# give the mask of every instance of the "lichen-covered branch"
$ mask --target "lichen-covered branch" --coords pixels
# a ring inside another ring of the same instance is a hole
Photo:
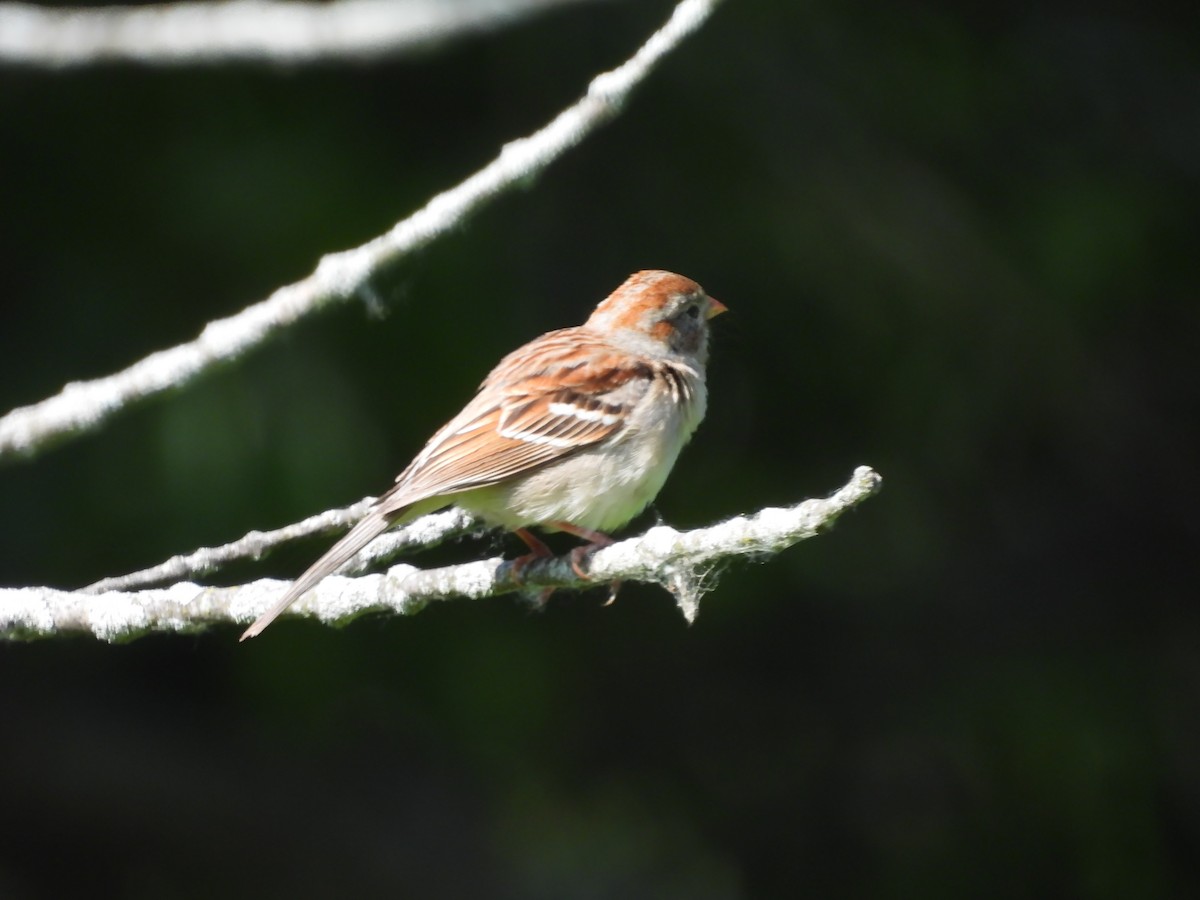
[[[25,3],[0,3],[0,63],[62,67],[118,61],[157,65],[184,65],[253,62],[293,65],[320,60],[392,57],[417,49],[426,49],[463,35],[493,30],[548,9],[585,0],[336,0],[328,3],[267,0],[221,0],[217,2],[195,2],[92,8],[48,7]]]
[[[566,556],[528,566],[518,582],[509,563],[497,558],[423,571],[406,564],[393,565],[386,573],[354,577],[330,576],[297,603],[290,612],[342,624],[368,611],[388,610],[401,614],[413,613],[432,601],[456,598],[480,598],[547,586],[585,589],[616,580],[654,582],[670,589],[687,620],[694,618],[710,572],[726,559],[774,554],[825,530],[842,514],[879,490],[882,480],[871,468],[859,467],[849,482],[828,498],[808,500],[791,507],[764,510],[684,533],[663,525],[598,551],[588,560],[589,580],[575,575]],[[43,588],[0,589],[0,637],[28,640],[85,631],[105,641],[128,639],[150,632],[199,630],[215,624],[243,625],[251,621],[286,588],[286,582],[265,579],[234,587],[205,588],[186,581],[163,589],[92,594]]]
[[[311,276],[275,291],[271,296],[230,317],[209,323],[196,340],[154,353],[119,373],[89,381],[67,384],[59,394],[32,405],[13,410],[0,419],[0,460],[33,455],[49,446],[99,427],[117,412],[132,403],[187,384],[216,365],[235,360],[285,328],[327,306],[370,292],[369,281],[376,273],[456,227],[497,195],[534,177],[565,152],[616,115],[633,90],[666,55],[705,21],[720,0],[682,0],[664,25],[622,66],[594,78],[584,96],[531,136],[509,143],[492,162],[453,188],[433,197],[423,208],[394,226],[390,231],[357,248],[324,256]]]

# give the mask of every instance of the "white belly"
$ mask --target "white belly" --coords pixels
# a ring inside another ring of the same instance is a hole
[[[659,493],[679,454],[704,415],[706,398],[702,382],[696,388],[692,402],[683,408],[673,403],[659,403],[637,409],[615,440],[586,449],[513,482],[468,492],[460,496],[457,504],[493,523],[512,529],[536,524],[553,531],[552,523],[561,522],[590,530],[609,532],[620,528],[643,510]]]

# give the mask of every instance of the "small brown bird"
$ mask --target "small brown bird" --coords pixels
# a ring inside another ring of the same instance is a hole
[[[367,515],[290,586],[279,601],[246,630],[241,640],[258,635],[293,602],[342,565],[387,528],[453,504],[491,523],[516,532],[532,550],[519,564],[551,553],[527,528],[568,532],[589,541],[583,552],[612,542],[605,532],[620,528],[643,510],[659,493],[678,456],[705,415],[708,320],[727,309],[689,278],[663,271],[641,271],[631,276],[596,308],[584,325],[549,332],[509,354],[490,373],[466,407],[434,435],[387,492],[377,499]]]

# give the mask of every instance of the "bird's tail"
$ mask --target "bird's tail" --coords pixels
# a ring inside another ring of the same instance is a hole
[[[347,562],[373,539],[387,529],[397,518],[395,514],[386,514],[377,508],[371,511],[294,582],[275,605],[257,619],[241,636],[242,641],[258,635],[294,602]]]

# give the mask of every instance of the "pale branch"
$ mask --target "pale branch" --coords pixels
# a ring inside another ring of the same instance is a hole
[[[586,562],[590,578],[582,580],[571,568],[569,555],[529,565],[517,580],[511,563],[497,558],[423,571],[406,564],[393,565],[386,573],[354,577],[330,576],[297,602],[292,611],[331,624],[343,624],[369,611],[416,612],[431,601],[458,598],[476,599],[544,587],[587,589],[618,580],[659,583],[673,592],[684,616],[690,621],[697,615],[700,597],[712,584],[711,574],[722,562],[739,557],[772,555],[829,528],[837,517],[880,490],[881,477],[868,467],[859,467],[847,484],[826,499],[811,499],[787,508],[771,508],[684,533],[664,525],[597,551]],[[161,589],[90,594],[43,588],[0,589],[0,638],[29,640],[76,632],[90,633],[103,641],[126,640],[151,632],[201,630],[212,625],[250,622],[286,588],[287,582],[265,579],[238,586],[205,588],[186,581]]]
[[[371,276],[454,228],[501,193],[540,174],[551,163],[617,114],[626,99],[662,58],[705,21],[721,0],[681,0],[665,23],[622,65],[593,79],[583,97],[534,134],[507,144],[492,162],[451,189],[440,194],[384,234],[359,247],[324,256],[312,274],[229,317],[208,323],[197,339],[150,355],[121,372],[89,381],[68,383],[59,394],[32,405],[15,409],[0,418],[0,460],[33,455],[53,444],[95,429],[129,404],[187,384],[218,364],[233,361],[288,326],[328,306],[370,291]]]
[[[209,574],[235,561],[258,560],[285,543],[319,534],[348,529],[368,511],[375,498],[368,497],[350,506],[327,511],[286,526],[268,531],[252,531],[232,542],[216,547],[203,547],[188,553],[174,556],[160,564],[124,575],[107,577],[79,590],[83,593],[97,594],[112,591],[120,591]],[[364,571],[379,561],[392,558],[403,550],[415,547],[428,548],[478,527],[476,521],[463,511],[454,508],[429,515],[379,537],[342,568],[342,573],[353,574]]]
[[[266,0],[224,0],[220,2],[191,2],[141,6],[77,7],[44,7],[26,3],[0,3],[0,63],[54,67],[82,66],[116,61],[156,65],[222,64],[236,61],[292,65],[335,59],[359,61],[428,49],[459,37],[494,30],[555,7],[595,0],[337,0],[327,3]]]

